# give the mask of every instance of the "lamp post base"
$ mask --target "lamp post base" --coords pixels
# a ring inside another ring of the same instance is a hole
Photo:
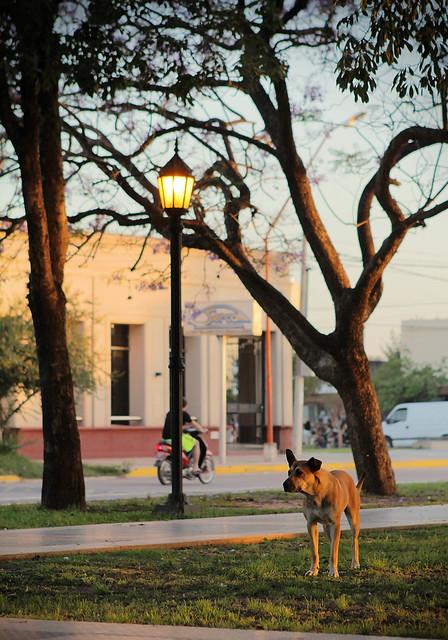
[[[273,442],[274,443],[264,443],[263,448],[263,452],[264,460],[270,462],[271,462],[277,461],[278,452],[277,447],[277,443]]]
[[[175,515],[182,515],[185,513],[185,509],[188,504],[185,494],[180,495],[175,497],[173,493],[169,494],[166,502],[164,503],[155,505],[153,511],[156,513],[163,513]]]

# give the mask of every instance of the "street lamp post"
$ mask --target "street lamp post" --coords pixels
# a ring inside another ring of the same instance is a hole
[[[169,497],[167,506],[181,515],[184,511],[184,505],[185,501],[182,484],[182,404],[184,365],[182,350],[181,285],[181,269],[182,229],[181,216],[188,210],[194,184],[194,178],[190,169],[178,155],[177,140],[174,155],[160,171],[158,179],[159,193],[162,206],[170,219],[170,257],[171,279],[171,332],[169,366],[170,376],[170,412],[172,436],[172,492]]]

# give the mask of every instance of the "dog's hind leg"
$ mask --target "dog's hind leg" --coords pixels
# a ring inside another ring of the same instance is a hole
[[[319,537],[318,526],[316,522],[308,522],[307,526],[310,539],[310,543],[312,555],[312,559],[310,568],[305,575],[310,576],[317,576],[319,571],[319,554],[318,545]]]
[[[354,509],[350,509],[348,506],[345,510],[345,514],[349,523],[351,531],[352,541],[352,559],[351,568],[356,569],[360,567],[359,556],[359,542],[358,542],[360,530],[359,511]]]

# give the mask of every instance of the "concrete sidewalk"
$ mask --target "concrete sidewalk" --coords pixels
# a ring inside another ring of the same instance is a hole
[[[349,635],[334,634],[257,630],[222,629],[202,627],[168,626],[87,622],[31,620],[5,618],[0,620],[0,640],[61,640],[65,638],[74,640],[82,638],[104,640],[111,638],[117,638],[131,640],[385,640],[384,636]],[[396,637],[392,640],[411,640]]]
[[[245,516],[153,521],[148,522],[118,523],[0,531],[0,560],[12,558],[111,551],[117,550],[165,547],[177,547],[208,544],[253,543],[268,539],[292,538],[307,533],[305,519],[301,513],[288,513]],[[361,529],[387,529],[442,524],[448,524],[448,505],[431,505],[431,506],[366,509],[361,511]],[[349,526],[343,517],[342,526],[346,530]]]

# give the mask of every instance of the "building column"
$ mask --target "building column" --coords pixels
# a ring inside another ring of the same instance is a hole
[[[221,371],[220,380],[221,387],[220,402],[220,418],[219,441],[219,451],[221,464],[225,464],[227,457],[227,381],[226,350],[227,340],[226,336],[220,336],[219,339],[221,348],[220,359],[220,373]]]

